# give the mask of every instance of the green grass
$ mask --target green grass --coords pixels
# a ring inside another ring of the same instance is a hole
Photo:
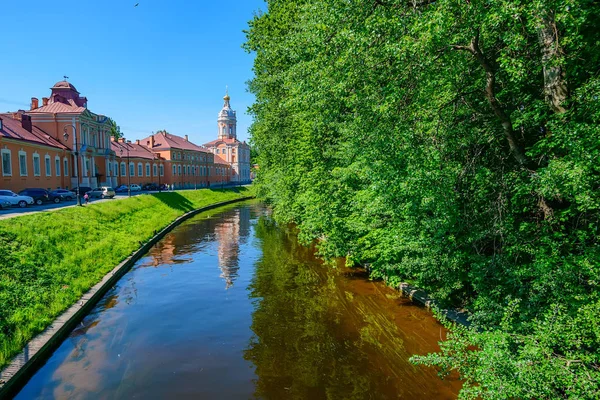
[[[62,312],[77,301],[85,292],[101,280],[103,276],[140,247],[139,242],[144,242],[184,213],[204,206],[251,195],[247,188],[234,189],[185,191],[136,196],[129,199],[93,204],[83,207],[72,207],[53,212],[37,213],[0,221],[0,368],[6,365],[23,347],[29,340],[42,331]]]

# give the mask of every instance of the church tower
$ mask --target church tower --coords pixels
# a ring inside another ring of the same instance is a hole
[[[237,139],[236,127],[237,123],[236,115],[236,111],[232,110],[230,103],[230,98],[227,91],[224,97],[224,105],[222,109],[219,113],[218,120],[218,139]]]

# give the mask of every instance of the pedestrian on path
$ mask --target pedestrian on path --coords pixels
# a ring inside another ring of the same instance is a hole
[[[89,202],[89,194],[87,193],[85,193],[84,198],[84,199],[86,206]]]

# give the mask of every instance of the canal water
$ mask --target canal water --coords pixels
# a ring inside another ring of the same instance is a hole
[[[19,394],[17,399],[251,399],[455,399],[461,383],[454,379],[440,380],[433,369],[411,365],[407,359],[413,354],[424,354],[438,349],[437,343],[445,334],[443,328],[424,310],[399,297],[397,293],[378,282],[369,282],[363,272],[323,266],[315,257],[312,250],[299,245],[291,232],[277,228],[270,218],[268,210],[262,203],[248,202],[199,215],[173,230],[127,273],[70,335]]]

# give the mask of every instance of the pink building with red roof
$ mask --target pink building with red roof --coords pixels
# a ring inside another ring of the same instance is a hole
[[[187,135],[183,137],[161,131],[139,141],[140,143],[165,160],[165,182],[177,189],[205,187],[229,183],[231,175],[231,169],[228,164],[218,159],[207,149],[197,145],[190,141]]]
[[[33,188],[54,189],[71,185],[70,173],[72,169],[70,150],[62,143],[37,126],[33,125],[31,117],[21,113],[10,113],[8,114],[0,114],[0,164],[1,174],[0,189],[9,190],[17,192],[26,188]]]
[[[218,116],[218,139],[205,144],[204,145],[216,158],[229,165],[231,169],[231,181],[239,183],[250,182],[251,178],[250,171],[250,147],[246,142],[242,142],[237,139],[237,121],[236,112],[231,108],[230,101],[230,97],[227,93],[224,98],[224,105]]]
[[[30,110],[24,113],[30,116],[33,124],[46,132],[61,144],[72,150],[70,163],[74,164],[75,159],[74,152],[79,152],[79,164],[70,169],[71,179],[65,186],[74,187],[78,184],[76,176],[78,176],[80,186],[115,186],[117,182],[117,174],[113,167],[116,160],[116,154],[112,151],[110,138],[111,124],[108,117],[91,112],[87,107],[88,99],[82,96],[72,84],[66,81],[59,81],[52,87],[50,97],[43,97],[41,107],[37,98],[32,98]]]
[[[116,140],[111,137],[111,149],[117,155],[112,169],[117,174],[117,186],[122,185],[137,184],[141,186],[151,183],[159,185],[168,183],[165,177],[165,172],[166,160],[162,159],[160,155],[152,152],[138,140],[134,142],[127,141],[123,138]]]

